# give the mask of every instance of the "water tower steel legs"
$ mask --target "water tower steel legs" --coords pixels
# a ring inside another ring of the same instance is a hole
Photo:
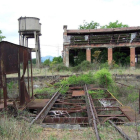
[[[36,63],[39,68],[41,61],[40,45],[40,41],[39,36],[36,31],[34,32],[35,44],[36,58]],[[19,36],[19,44],[22,46],[28,47],[28,38],[30,38],[30,36],[28,35],[23,35],[22,31]]]
[[[24,46],[24,34],[22,37],[22,46]]]
[[[22,45],[22,33],[20,33],[19,40],[19,44]]]
[[[26,41],[27,45],[26,47],[28,47],[28,37]]]
[[[25,47],[28,47],[28,38],[29,37],[25,36]]]
[[[24,46],[27,47],[26,36],[24,36]]]
[[[41,62],[41,58],[40,45],[40,39],[38,35],[38,51],[39,61],[39,65]]]
[[[36,56],[36,64],[39,66],[37,67],[41,66],[39,65],[41,61],[40,60],[40,49],[39,36],[35,31],[34,34],[35,42]]]

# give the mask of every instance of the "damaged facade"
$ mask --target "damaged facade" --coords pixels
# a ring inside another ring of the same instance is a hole
[[[108,63],[111,64],[113,60],[113,48],[129,48],[130,50],[130,66],[131,68],[135,68],[135,56],[137,53],[137,57],[140,51],[139,47],[140,45],[140,37],[139,35],[140,31],[140,27],[132,27],[118,28],[100,29],[94,29],[76,30],[68,30],[66,25],[63,26],[64,31],[63,36],[64,41],[63,44],[63,61],[65,65],[65,66],[69,67],[69,60],[70,50],[79,49],[85,49],[86,51],[86,60],[90,62],[91,62],[91,49],[96,48],[106,48],[108,51]]]

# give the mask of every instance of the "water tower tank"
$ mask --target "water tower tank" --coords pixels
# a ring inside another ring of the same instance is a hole
[[[34,17],[21,17],[18,19],[19,23],[19,32],[34,31],[42,33],[41,32],[41,23],[39,23],[39,20],[41,19]]]
[[[41,23],[39,23],[39,20],[41,19],[34,17],[21,17],[18,19],[19,25],[19,32],[18,30],[19,34],[19,43],[20,45],[28,47],[28,39],[33,38],[35,39],[35,48],[32,49],[33,52],[36,52],[36,64],[38,64],[38,67],[41,62],[41,58],[40,45],[40,41],[39,36],[41,36]]]

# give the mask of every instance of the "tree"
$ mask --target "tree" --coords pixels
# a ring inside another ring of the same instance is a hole
[[[0,41],[3,41],[1,40],[7,37],[1,35],[2,33],[1,29],[0,32]]]
[[[129,55],[128,57],[126,53],[122,52],[115,52],[113,53],[113,57],[114,59],[116,64],[122,64],[124,67],[125,63],[127,65],[129,62],[130,64],[130,59]]]
[[[32,64],[36,64],[36,58],[33,58],[32,60]]]
[[[89,23],[87,23],[84,19],[83,24],[84,25],[79,25],[79,29],[97,29],[98,26],[99,28],[99,23],[92,21]]]
[[[46,59],[43,64],[49,66],[51,62],[50,59]]]
[[[63,58],[60,56],[56,57],[54,57],[52,62],[56,61],[54,62],[56,63],[59,64],[57,63],[62,63],[63,62]]]
[[[107,25],[101,26],[102,30],[104,27],[104,29],[109,28],[117,28],[128,27],[128,25],[126,24],[122,24],[122,22],[118,23],[120,22],[117,20],[115,22],[111,22]]]

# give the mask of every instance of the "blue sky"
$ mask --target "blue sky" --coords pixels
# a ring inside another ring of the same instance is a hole
[[[57,56],[61,54],[63,41],[63,25],[68,25],[68,29],[77,29],[79,25],[83,23],[83,20],[86,20],[87,22],[94,21],[100,23],[100,25],[104,25],[110,22],[114,22],[118,20],[124,24],[128,24],[130,26],[140,26],[139,12],[140,6],[140,0],[39,0],[41,1],[35,0],[23,0],[25,1],[17,0],[5,0],[0,2],[0,30],[2,30],[3,34],[7,38],[4,40],[18,44],[19,44],[18,25],[18,18],[22,16],[31,17],[36,17],[40,18],[40,23],[42,23],[42,36],[40,37],[41,45],[41,55],[44,56],[48,55]],[[29,47],[34,47],[34,41],[32,38],[29,42]],[[33,53],[33,57],[35,56]]]

